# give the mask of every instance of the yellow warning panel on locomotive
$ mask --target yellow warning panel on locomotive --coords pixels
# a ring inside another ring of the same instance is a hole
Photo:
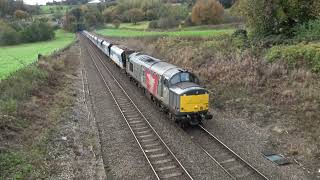
[[[180,112],[196,112],[201,111],[208,110],[209,102],[209,94],[202,94],[200,95],[185,95],[180,97]]]

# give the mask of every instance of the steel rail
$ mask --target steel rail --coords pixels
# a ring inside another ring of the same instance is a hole
[[[254,167],[239,155],[230,148],[214,135],[201,125],[198,125],[200,128],[201,129],[205,132],[211,137],[224,147],[226,149],[230,152],[237,158],[250,168],[252,170],[256,173],[261,177],[266,180],[269,180],[269,178],[267,177],[262,173]],[[229,173],[233,178],[237,179],[232,175],[231,175],[228,170],[221,165],[222,164],[218,163],[219,165],[219,166],[223,167],[223,169],[226,171],[228,171],[228,175]],[[219,161],[214,160],[217,162]]]
[[[97,58],[98,58],[100,62],[108,72],[108,73],[116,83],[121,90],[129,100],[141,116],[149,126],[150,128],[170,154],[178,164],[189,179],[193,180],[192,176],[190,174],[177,158],[175,155],[156,131],[141,111],[133,101],[118,81],[113,75],[109,69],[103,62],[99,55],[93,52],[95,48],[91,43],[91,42],[87,41],[91,47],[90,51],[92,52],[88,51],[95,66],[95,67],[99,73],[104,83],[112,97],[121,113],[122,116],[125,120],[129,128],[140,148],[148,162],[154,173],[157,178],[157,179],[161,179],[158,174],[146,153],[141,144],[139,140],[135,134],[127,118],[123,112],[124,112],[120,105],[119,104],[114,94],[107,83],[97,64],[94,60],[93,54],[95,54]]]

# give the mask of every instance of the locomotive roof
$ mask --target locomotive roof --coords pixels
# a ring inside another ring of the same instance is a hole
[[[130,60],[143,66],[150,69],[152,71],[156,73],[169,79],[174,75],[184,70],[180,68],[167,62],[157,59],[148,55],[143,54],[139,53],[134,53],[130,56]]]
[[[131,56],[130,54],[130,60],[135,62],[136,63],[137,63],[147,68],[149,68],[154,64],[159,62],[162,60],[157,59],[147,55],[139,53],[139,52],[135,53],[134,52]]]
[[[111,45],[111,50],[115,52],[117,54],[121,54],[125,51],[124,50],[114,45],[112,47]]]
[[[181,94],[185,93],[191,90],[204,90],[204,88],[202,88],[197,84],[190,82],[181,82],[169,88],[172,90],[172,91],[180,95]]]
[[[154,72],[162,76],[162,75],[168,78],[170,78],[179,71],[177,66],[171,64],[164,61],[160,61],[162,62],[159,62],[153,65],[150,69]]]

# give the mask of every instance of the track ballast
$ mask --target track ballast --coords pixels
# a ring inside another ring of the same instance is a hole
[[[176,157],[175,155],[151,125],[148,120],[139,109],[129,96],[124,89],[117,80],[112,74],[107,66],[103,63],[101,58],[97,55],[92,44],[86,38],[82,38],[87,42],[87,49],[92,61],[106,88],[107,92],[111,95],[121,114],[123,118],[126,122],[130,130],[141,150],[151,168],[157,179],[166,179],[170,178],[179,179],[193,179],[189,173]],[[101,69],[101,67],[108,73],[103,73],[109,76],[104,76]]]

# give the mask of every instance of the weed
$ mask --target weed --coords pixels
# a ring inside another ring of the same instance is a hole
[[[276,46],[272,48],[268,51],[266,55],[266,59],[272,62],[279,60],[283,60],[287,62],[290,66],[296,68],[306,66],[313,70],[312,71],[316,72],[320,72],[320,44],[318,43],[313,43],[307,44],[299,43],[301,44],[286,46]]]
[[[6,152],[0,154],[0,179],[27,179],[28,174],[32,171],[33,167],[28,161],[24,153],[22,152]]]

